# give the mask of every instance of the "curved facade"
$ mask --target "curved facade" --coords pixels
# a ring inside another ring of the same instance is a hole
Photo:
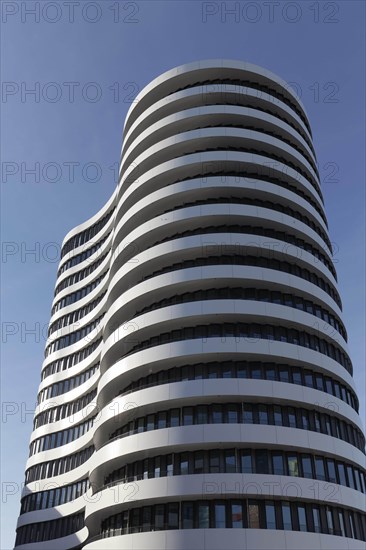
[[[16,549],[115,549],[218,550],[283,548],[362,549],[366,538],[365,493],[365,445],[331,247],[310,126],[304,109],[285,82],[266,70],[243,62],[219,60],[195,63],[173,69],[148,84],[126,116],[118,186],[108,203],[91,219],[69,232],[63,243],[31,440],[16,540]]]

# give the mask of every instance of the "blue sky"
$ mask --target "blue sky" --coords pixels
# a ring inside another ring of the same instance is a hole
[[[120,153],[124,118],[134,96],[152,79],[174,66],[201,59],[214,58],[240,59],[263,66],[292,84],[304,103],[312,126],[338,275],[356,380],[364,416],[365,404],[364,338],[365,154],[365,2],[222,2],[176,1],[120,2],[114,1],[76,2],[73,15],[64,2],[2,1],[2,99],[1,103],[2,209],[2,501],[3,526],[1,549],[13,548],[15,522],[19,511],[19,488],[23,478],[45,340],[56,274],[59,247],[66,232],[95,213],[110,196],[116,183],[115,172]]]

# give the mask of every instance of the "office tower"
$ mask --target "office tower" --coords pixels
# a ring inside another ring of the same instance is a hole
[[[187,64],[159,76],[142,90],[125,119],[119,183],[110,200],[94,217],[69,232],[63,242],[28,461],[16,541],[17,549],[116,549],[158,550],[310,549],[363,549],[366,536],[365,501],[365,444],[332,253],[310,126],[304,108],[284,81],[264,69],[243,62],[218,60]]]

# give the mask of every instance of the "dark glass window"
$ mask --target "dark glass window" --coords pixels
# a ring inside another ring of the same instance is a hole
[[[276,405],[273,407],[274,415],[274,424],[279,426],[283,425],[282,412],[281,407],[280,407]]]
[[[182,528],[185,529],[193,529],[194,527],[194,510],[193,503],[191,502],[182,502]]]
[[[167,518],[168,522],[167,527],[169,529],[179,529],[179,504],[177,503],[168,503],[167,506]]]
[[[222,405],[218,404],[214,404],[212,407],[212,423],[215,424],[219,423],[223,423],[223,418]]]
[[[181,453],[180,458],[180,473],[181,475],[185,475],[189,474],[189,462],[188,453]]]
[[[315,467],[316,479],[320,480],[324,480],[326,479],[325,474],[324,462],[323,458],[319,457],[315,457]]]
[[[347,484],[345,469],[344,465],[341,463],[339,463],[337,464],[338,468],[338,473],[341,486],[342,485],[346,486]]]
[[[227,450],[229,451],[225,451],[225,472],[228,473],[235,473],[236,471],[236,466],[235,451],[233,450]]]
[[[292,407],[288,407],[288,412],[289,426],[295,428],[296,426],[296,418],[295,409]]]
[[[244,423],[251,424],[253,423],[253,409],[252,405],[248,404],[245,404],[244,407]]]
[[[193,407],[183,407],[183,425],[192,425],[193,423]]]
[[[261,424],[268,425],[268,409],[266,405],[259,405],[258,408],[259,423]]]
[[[327,464],[328,476],[328,480],[333,483],[337,483],[337,478],[336,473],[335,464],[334,460],[330,459],[328,459],[326,460]]]
[[[351,466],[347,466],[347,475],[349,483],[349,486],[354,489],[355,489],[355,485],[353,475],[353,471]]]
[[[200,502],[199,504],[198,502],[198,528],[202,529],[207,528],[209,528],[209,504]]]
[[[171,427],[175,427],[180,425],[180,410],[178,409],[172,409],[170,412],[170,425]]]
[[[159,429],[166,428],[167,426],[167,414],[164,410],[164,412],[160,412],[158,413],[157,424],[157,428]]]
[[[289,502],[282,502],[282,512],[283,526],[284,530],[291,530],[293,529],[292,524],[291,511]]]
[[[311,456],[309,455],[302,455],[301,458],[302,473],[304,478],[313,478]]]
[[[328,505],[326,508],[326,515],[328,532],[329,534],[333,534],[334,532],[334,523],[332,510]]]
[[[314,532],[320,533],[321,532],[321,528],[320,511],[318,507],[313,507],[312,511],[313,513]]]
[[[252,458],[250,451],[243,451],[241,454],[241,472],[244,473],[252,473],[253,471]]]
[[[256,469],[256,473],[259,474],[267,474],[269,473],[268,460],[268,452],[265,450],[257,450],[255,454]]]
[[[203,473],[204,471],[204,454],[202,451],[198,451],[194,453],[194,473]]]
[[[238,414],[238,406],[235,404],[230,404],[226,406],[227,410],[227,422],[230,423],[234,423],[234,424],[238,423],[239,419]]]
[[[265,503],[265,507],[266,527],[268,529],[276,529],[276,522],[275,507],[273,502],[267,501]]]
[[[165,526],[164,516],[164,512],[165,506],[162,504],[157,504],[159,505],[155,505],[154,510],[155,508],[155,519],[154,526],[155,530],[164,530]]]
[[[299,530],[302,531],[308,531],[305,506],[299,505],[298,504],[297,511],[298,509],[298,514]]]
[[[273,453],[272,458],[272,464],[273,474],[278,475],[285,475],[284,464],[283,456],[282,453]]]
[[[279,371],[279,378],[281,382],[289,382],[289,372],[288,367],[284,366],[280,366]]]
[[[220,455],[219,451],[213,450],[209,452],[209,469],[210,473],[219,473],[220,471]]]
[[[339,526],[340,528],[341,536],[346,536],[345,526],[344,517],[343,511],[339,510],[338,513]]]
[[[302,385],[302,381],[301,370],[298,368],[293,368],[292,373],[293,383],[298,385]]]
[[[215,515],[215,519],[214,524],[215,528],[226,528],[226,508],[224,503],[215,503],[214,511]]]

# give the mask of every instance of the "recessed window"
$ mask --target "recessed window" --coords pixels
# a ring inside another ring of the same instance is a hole
[[[319,457],[315,457],[315,467],[316,479],[320,480],[324,480],[326,479],[325,474],[324,462],[323,458]]]
[[[273,502],[267,501],[265,503],[265,507],[266,527],[268,529],[276,529],[276,524],[275,507]]]
[[[240,528],[244,527],[243,522],[243,512],[242,503],[240,502],[232,502],[231,505],[231,513],[232,527],[235,528]]]
[[[298,505],[297,510],[298,510],[298,514],[299,530],[302,531],[308,531],[307,523],[306,512],[305,507],[301,505]]]
[[[221,503],[223,504],[215,504],[214,510],[215,516],[215,523],[214,521],[215,528],[226,528],[226,515],[225,504]]]
[[[283,455],[279,453],[274,453],[272,456],[272,468],[273,474],[278,475],[285,475]]]
[[[292,524],[291,511],[290,504],[287,502],[283,502],[282,505],[282,512],[283,526],[284,530],[292,530]]]
[[[290,455],[287,457],[288,471],[290,476],[299,476],[298,461],[297,456],[295,455]]]
[[[320,533],[321,532],[321,528],[320,511],[318,507],[313,507],[313,518],[314,530],[316,533]]]
[[[193,529],[194,527],[194,516],[193,503],[191,502],[183,502],[182,505],[182,528],[185,529]]]
[[[249,500],[248,505],[248,527],[251,528],[258,529],[260,528],[259,513],[259,508],[258,504],[254,501]]]
[[[207,503],[199,503],[198,506],[198,528],[202,529],[209,528],[209,504]]]

